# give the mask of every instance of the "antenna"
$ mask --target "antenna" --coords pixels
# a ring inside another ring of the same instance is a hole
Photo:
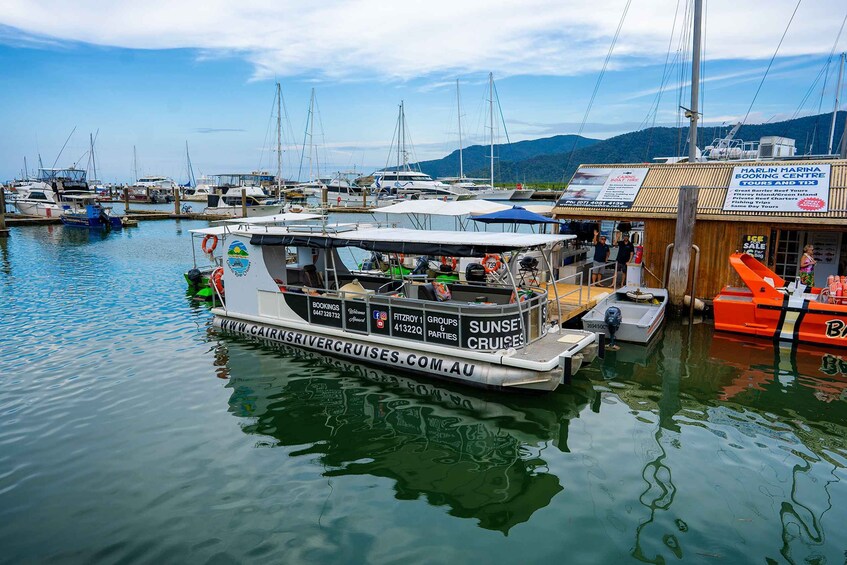
[[[72,130],[62,147],[54,162],[52,167],[50,168],[55,168],[57,162],[60,157],[66,146],[76,129],[76,125]]]

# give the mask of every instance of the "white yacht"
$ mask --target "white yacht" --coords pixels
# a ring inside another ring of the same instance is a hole
[[[452,187],[466,190],[480,199],[503,200],[512,200],[516,190],[514,189],[498,188],[484,182],[485,179],[478,179],[463,177],[455,177],[439,179]]]
[[[70,205],[65,201],[65,196],[84,195],[93,195],[86,181],[86,172],[72,167],[65,169],[40,168],[35,179],[29,181],[17,187],[17,197],[14,205],[21,214],[43,217],[59,217],[65,208]]]
[[[269,198],[261,188],[254,186],[248,187],[242,186],[224,189],[223,194],[212,194],[207,197],[207,205],[202,214],[213,216],[219,216],[242,217],[246,209],[247,217],[267,216],[285,213],[285,205],[283,201]],[[242,190],[245,194],[242,200]]]
[[[138,178],[134,185],[135,187],[145,189],[149,188],[161,191],[169,191],[172,193],[174,189],[178,188],[177,184],[172,178],[161,176],[147,176]]]
[[[417,171],[407,170],[381,170],[373,173],[373,182],[370,188],[377,194],[395,195],[403,199],[435,199],[458,200],[468,200],[476,198],[476,195],[467,189],[460,186],[453,186],[440,181],[434,180],[427,174]]]
[[[214,188],[217,182],[217,179],[213,177],[204,176],[199,179],[194,187],[186,187],[183,192],[183,200],[202,202],[206,202],[209,195],[215,194]]]

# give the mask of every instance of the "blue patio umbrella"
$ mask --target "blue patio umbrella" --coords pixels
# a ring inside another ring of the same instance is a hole
[[[489,224],[557,224],[558,221],[525,209],[519,206],[513,206],[512,208],[482,215],[477,216],[470,218],[474,221]]]

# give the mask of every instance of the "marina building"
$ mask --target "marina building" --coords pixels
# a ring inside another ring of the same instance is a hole
[[[847,160],[816,160],[792,159],[777,161],[729,161],[694,163],[650,163],[615,165],[581,165],[552,212],[558,220],[612,222],[617,231],[635,230],[634,243],[644,245],[643,285],[656,286],[662,282],[666,268],[666,252],[674,240],[678,204],[681,187],[699,187],[696,221],[692,242],[700,249],[699,273],[696,283],[696,296],[711,299],[726,285],[741,283],[728,261],[729,254],[747,250],[788,282],[796,280],[804,245],[813,244],[816,261],[815,276],[818,285],[830,275],[847,275]]]

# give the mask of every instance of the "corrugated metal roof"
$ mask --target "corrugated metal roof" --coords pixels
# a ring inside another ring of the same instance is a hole
[[[581,168],[605,168],[648,167],[649,171],[630,209],[574,207],[554,207],[553,214],[560,217],[675,218],[677,214],[677,206],[680,186],[699,185],[698,208],[698,217],[716,220],[739,221],[781,221],[807,223],[823,219],[829,224],[847,224],[847,160],[834,160],[812,161],[799,160],[794,161],[741,162],[733,161],[687,164],[605,164],[581,165]],[[775,164],[783,165],[794,164],[800,165],[831,164],[829,204],[829,211],[824,213],[804,212],[770,212],[724,211],[723,206],[734,166]]]

